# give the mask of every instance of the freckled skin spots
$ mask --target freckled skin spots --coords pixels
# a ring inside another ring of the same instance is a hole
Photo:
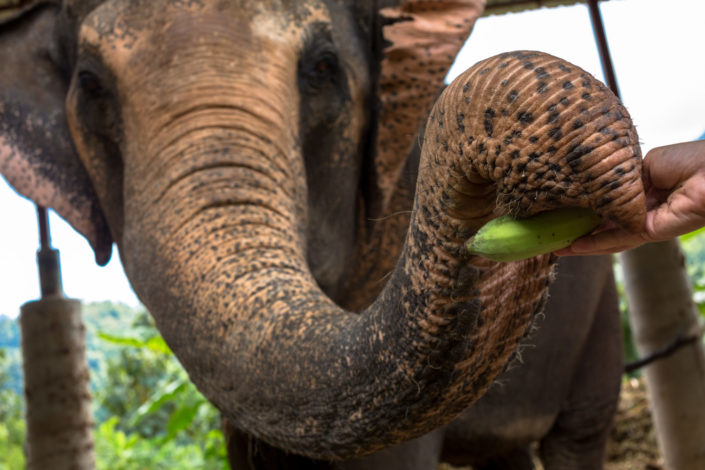
[[[488,108],[484,114],[484,126],[485,132],[488,137],[492,137],[493,129],[493,125],[492,121],[496,116],[495,110]]]
[[[517,115],[517,121],[523,124],[529,124],[533,122],[534,118],[532,114],[530,112],[526,111],[520,111]]]
[[[559,140],[563,137],[563,132],[561,127],[553,127],[555,128],[551,128],[548,132],[547,135],[554,140]]]
[[[464,114],[460,113],[458,113],[457,118],[458,128],[458,132],[462,134],[465,132],[464,118]]]
[[[548,73],[544,67],[537,67],[534,71],[538,80],[543,80],[548,79],[550,78],[550,74]]]
[[[587,74],[578,68],[551,57],[533,55],[529,61],[524,54],[515,55],[514,61],[509,53],[477,65],[483,69],[492,68],[493,72],[481,75],[468,73],[462,80],[473,82],[480,89],[484,80],[491,80],[494,73],[499,76],[498,62],[505,64],[501,70],[502,80],[508,82],[504,93],[497,93],[492,100],[503,103],[509,114],[515,118],[513,126],[510,120],[498,121],[492,125],[492,134],[488,135],[488,110],[494,109],[489,102],[480,110],[475,107],[463,111],[467,123],[473,114],[481,116],[482,139],[473,144],[480,156],[488,146],[497,150],[500,145],[491,145],[495,140],[502,143],[500,152],[492,152],[487,161],[480,160],[468,173],[477,175],[470,178],[485,177],[491,180],[498,177],[503,181],[497,188],[497,198],[506,211],[521,215],[558,203],[592,207],[599,212],[611,204],[585,198],[586,193],[599,192],[600,179],[610,178],[614,173],[601,171],[604,155],[613,154],[630,162],[638,148],[633,128],[624,128],[621,121],[626,113],[616,99]],[[638,190],[614,198],[627,200],[640,197]],[[526,186],[523,172],[530,172],[532,184],[543,188]],[[600,174],[601,178],[591,180],[580,175],[589,173]],[[626,142],[625,137],[635,143],[623,152],[619,150]],[[515,190],[523,194],[521,202],[514,198]],[[466,124],[466,133],[477,134],[470,126]],[[611,192],[619,191],[616,185],[608,184]],[[585,190],[579,185],[589,183],[591,189]],[[526,69],[524,74],[512,71]],[[597,89],[601,97],[594,97]],[[579,136],[588,136],[582,142]]]

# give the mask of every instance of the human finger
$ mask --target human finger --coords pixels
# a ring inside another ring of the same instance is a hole
[[[560,256],[593,255],[613,253],[633,248],[642,244],[647,241],[641,233],[633,233],[621,228],[612,228],[595,233],[579,238],[568,247],[554,253]]]
[[[672,191],[664,202],[648,212],[645,230],[648,238],[654,241],[660,241],[670,239],[697,229],[705,225],[705,172],[698,171]]]
[[[669,145],[655,148],[649,151],[644,158],[643,163],[644,178],[647,186],[659,190],[670,190],[684,182],[694,174],[700,171],[705,171],[705,141],[697,141]]]

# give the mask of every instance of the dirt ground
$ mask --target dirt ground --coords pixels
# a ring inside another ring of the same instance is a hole
[[[664,466],[659,454],[656,438],[649,409],[643,380],[632,379],[623,383],[620,404],[607,448],[607,462],[605,466],[605,470],[663,470]]]
[[[620,403],[608,444],[606,457],[605,470],[665,470],[659,453],[643,380],[632,379],[623,383]],[[470,467],[457,468],[443,463],[438,470],[471,470]],[[540,463],[536,461],[537,470],[543,469]]]

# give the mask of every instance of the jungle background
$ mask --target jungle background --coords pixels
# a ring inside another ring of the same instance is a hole
[[[94,409],[97,468],[115,470],[156,469],[228,469],[218,413],[194,387],[154,326],[152,319],[144,309],[111,302],[92,302],[83,306]],[[0,470],[14,470],[24,468],[24,443],[25,433],[19,324],[9,312],[0,312]],[[608,449],[608,470],[659,470],[661,466],[640,370],[624,376],[622,399]],[[705,319],[705,229],[680,237],[693,287],[694,299]],[[621,309],[624,338],[624,358],[628,363],[638,358],[631,340],[626,300],[621,300]],[[615,265],[619,288],[624,299],[619,266]]]

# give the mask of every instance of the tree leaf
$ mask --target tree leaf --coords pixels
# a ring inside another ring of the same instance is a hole
[[[98,332],[98,337],[101,339],[116,345],[145,349],[159,353],[169,355],[174,355],[162,337],[158,335],[153,336],[145,340],[132,337],[121,337],[102,332]]]
[[[167,426],[167,435],[163,438],[162,443],[168,442],[174,439],[179,432],[189,427],[193,421],[200,407],[205,401],[203,401],[195,404],[195,405],[177,408],[171,416]]]
[[[703,227],[696,230],[680,236],[679,238],[681,242],[688,242],[688,241],[697,237],[703,234],[705,234],[705,227]]]
[[[182,394],[189,384],[181,379],[177,379],[158,389],[158,393],[156,393],[148,400],[143,403],[135,412],[130,421],[131,426],[137,425],[141,420],[160,409],[166,402],[177,401],[178,396]]]
[[[152,337],[147,340],[145,344],[147,348],[155,352],[161,353],[169,355],[173,355],[173,353],[165,341],[162,336],[158,335]]]
[[[132,347],[138,348],[142,348],[145,346],[145,342],[141,340],[136,338],[124,337],[120,337],[112,335],[102,332],[98,332],[98,337],[103,340],[113,344]]]

